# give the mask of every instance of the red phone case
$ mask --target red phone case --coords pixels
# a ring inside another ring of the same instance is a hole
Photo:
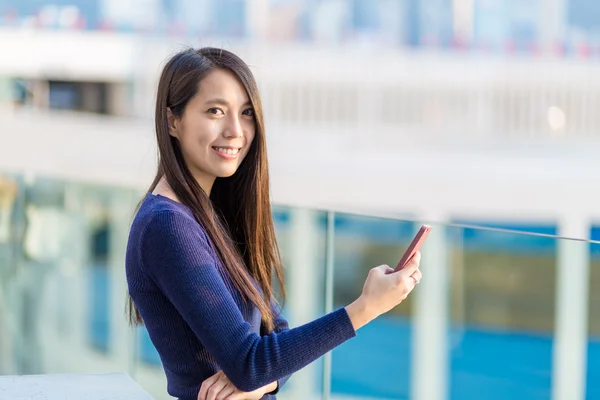
[[[399,271],[405,267],[409,263],[421,246],[424,241],[428,236],[432,228],[427,225],[422,225],[411,243],[396,267],[395,271]]]

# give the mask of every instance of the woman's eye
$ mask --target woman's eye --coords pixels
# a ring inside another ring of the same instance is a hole
[[[248,109],[244,111],[243,114],[244,115],[252,117],[254,117],[255,114],[253,109]]]
[[[218,108],[211,108],[207,111],[210,113],[214,115],[222,115],[224,114],[222,110]]]

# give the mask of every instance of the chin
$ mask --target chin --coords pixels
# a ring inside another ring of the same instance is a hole
[[[235,169],[234,169],[223,171],[219,171],[219,173],[215,175],[219,178],[228,178],[232,176],[237,172],[237,168]]]

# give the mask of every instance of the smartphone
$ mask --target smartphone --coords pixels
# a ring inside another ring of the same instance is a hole
[[[396,272],[402,269],[410,262],[425,240],[428,236],[432,228],[427,225],[422,225],[417,233],[395,269]]]

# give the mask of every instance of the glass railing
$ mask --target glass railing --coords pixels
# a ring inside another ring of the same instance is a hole
[[[292,377],[278,397],[284,400],[314,398],[355,399],[528,399],[567,398],[574,391],[588,398],[600,397],[600,289],[600,242],[560,239],[553,224],[526,227],[528,234],[497,226],[475,227],[449,220],[444,224],[427,222],[434,227],[422,250],[424,280],[403,304],[361,329],[356,337]],[[124,269],[124,255],[130,223],[144,190],[77,183],[41,177],[0,174],[0,374],[81,373],[126,372],[156,399],[169,399],[160,360],[144,328],[130,329],[125,320],[126,283]],[[328,211],[309,210],[275,205],[273,213],[284,262],[289,296],[283,313],[294,327],[351,302],[360,294],[367,272],[374,265],[396,263],[422,221],[408,221]],[[600,228],[590,227],[589,238],[599,239]]]

